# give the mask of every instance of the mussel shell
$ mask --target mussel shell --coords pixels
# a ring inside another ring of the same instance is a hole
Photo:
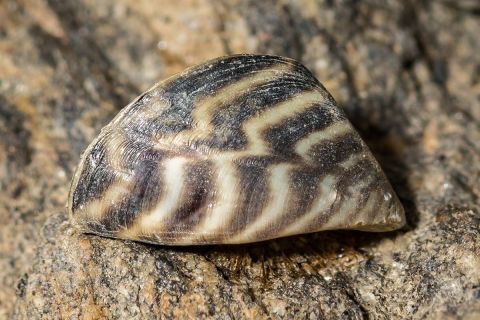
[[[297,61],[283,57],[259,55],[236,55],[220,58],[198,65],[155,85],[127,106],[105,127],[85,151],[73,179],[67,207],[72,220],[82,231],[104,236],[170,245],[180,245],[253,242],[291,235],[334,229],[352,229],[374,231],[389,231],[401,227],[405,221],[403,207],[374,157],[329,93],[307,69]]]

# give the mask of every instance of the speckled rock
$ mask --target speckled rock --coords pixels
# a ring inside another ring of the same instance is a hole
[[[474,0],[404,1],[208,1],[204,0],[150,1],[92,1],[3,0],[0,4],[0,224],[0,319],[147,319],[151,318],[276,319],[479,319],[480,313],[480,72],[479,5]],[[294,57],[310,68],[341,105],[374,152],[404,204],[408,221],[407,227],[395,233],[327,232],[244,246],[166,248],[79,234],[69,225],[64,208],[72,173],[84,148],[124,105],[154,83],[188,66],[216,56],[241,52],[267,53]]]

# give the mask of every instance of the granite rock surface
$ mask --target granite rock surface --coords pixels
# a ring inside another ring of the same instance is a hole
[[[107,1],[2,0],[0,8],[0,319],[145,319],[156,318],[203,319],[480,319],[480,54],[480,6],[476,0],[400,1],[290,1],[188,0],[166,1]],[[296,58],[305,64],[333,95],[374,152],[405,206],[408,222],[405,228],[393,233],[326,232],[249,245],[171,248],[103,238],[78,233],[67,221],[65,206],[71,176],[85,147],[123,106],[157,81],[211,57],[242,52],[275,54]]]

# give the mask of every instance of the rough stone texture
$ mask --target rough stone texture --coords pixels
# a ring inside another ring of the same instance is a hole
[[[153,2],[145,0],[70,1],[6,0],[0,1],[0,242],[0,319],[115,319],[176,318],[421,319],[480,319],[480,50],[480,6],[476,0],[408,1],[205,1],[184,0]],[[124,105],[158,80],[211,57],[238,52],[270,53],[294,57],[307,65],[334,96],[372,148],[406,207],[409,226],[395,233],[328,232],[246,246],[179,248],[158,247],[79,234],[67,223],[64,206],[72,173],[85,146]]]

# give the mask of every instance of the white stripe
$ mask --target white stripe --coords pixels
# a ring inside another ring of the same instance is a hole
[[[213,111],[225,105],[241,95],[245,94],[248,90],[254,87],[280,78],[285,75],[286,72],[291,71],[291,66],[284,64],[278,64],[266,69],[262,69],[228,85],[212,95],[196,103],[192,114],[197,132],[199,130],[209,132],[213,131],[212,121]]]
[[[88,221],[91,220],[95,221],[99,221],[105,218],[106,210],[111,206],[116,204],[126,197],[131,193],[132,182],[123,178],[123,176],[118,176],[112,184],[108,186],[105,192],[101,198],[95,198],[88,202],[80,205],[74,213],[73,218],[75,219]]]
[[[164,161],[162,171],[164,175],[162,183],[163,188],[162,193],[163,197],[155,207],[151,210],[149,214],[142,217],[140,223],[140,228],[143,230],[153,230],[157,231],[161,228],[163,223],[169,219],[179,204],[179,200],[181,200],[185,183],[184,170],[184,166],[187,161],[187,159],[179,157],[171,158]]]
[[[275,228],[276,221],[281,217],[289,201],[290,189],[289,176],[291,168],[295,165],[289,164],[281,164],[270,167],[269,199],[267,207],[263,209],[263,210],[256,220],[252,221],[243,232],[231,238],[227,239],[227,242],[236,243],[248,242],[256,239],[256,234],[269,228]]]
[[[249,153],[257,155],[268,154],[269,151],[262,133],[268,128],[270,128],[288,118],[299,114],[307,109],[312,107],[313,104],[322,102],[324,99],[321,93],[316,90],[312,90],[314,91],[302,92],[283,102],[279,103],[273,107],[261,113],[257,116],[247,121],[243,125],[243,130],[247,138],[249,144],[248,149]]]
[[[313,146],[318,144],[324,141],[334,139],[334,138],[353,131],[351,126],[348,121],[338,121],[321,130],[313,132],[296,143],[295,148],[296,153],[303,157],[304,159],[311,160],[308,153]]]
[[[200,224],[192,233],[192,237],[200,236],[198,237],[217,235],[219,231],[223,233],[225,226],[229,224],[237,208],[237,200],[239,192],[239,182],[236,170],[229,158],[227,159],[218,158],[213,162],[215,165],[216,178],[215,189],[216,195],[213,203],[208,204],[204,220]]]
[[[334,202],[337,196],[337,190],[333,187],[336,181],[334,175],[326,175],[320,184],[318,193],[317,198],[309,212],[304,215],[289,226],[285,229],[280,232],[279,236],[286,236],[296,234],[303,233],[307,230],[310,230],[312,226],[311,223],[319,216],[326,213]]]

